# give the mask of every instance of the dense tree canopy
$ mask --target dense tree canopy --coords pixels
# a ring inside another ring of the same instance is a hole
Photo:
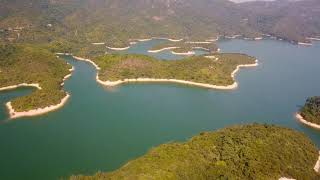
[[[91,179],[176,179],[267,179],[278,179],[281,177],[300,179],[317,180],[320,176],[313,169],[318,157],[318,152],[315,146],[306,136],[301,133],[285,128],[267,125],[256,125],[250,125],[236,126],[219,130],[214,132],[205,132],[191,138],[188,142],[164,144],[152,149],[145,155],[135,160],[131,161],[119,169],[109,173],[98,173],[92,176],[72,176],[70,180]]]
[[[38,83],[42,89],[40,90],[36,90],[30,94],[25,96],[16,98],[17,99],[12,100],[12,106],[17,111],[25,111],[33,109],[41,108],[52,105],[58,104],[66,94],[62,89],[61,84],[64,76],[70,73],[68,69],[72,67],[66,63],[66,62],[56,57],[56,55],[40,47],[28,44],[22,45],[5,44],[0,44],[0,87],[5,87],[25,83]]]
[[[152,57],[143,55],[127,55],[109,54],[92,59],[101,69],[99,73],[100,80],[107,81],[105,80],[114,81],[126,79],[147,78],[168,79],[174,79],[190,81],[215,85],[230,85],[234,83],[234,79],[231,77],[231,73],[236,69],[237,65],[244,64],[255,64],[255,58],[242,54],[222,53],[212,54],[220,60],[213,59],[202,56],[194,56],[179,60],[168,61],[158,60]]]
[[[305,105],[301,108],[301,114],[304,119],[308,121],[313,123],[320,124],[320,96],[315,96],[313,97],[309,97],[306,101]]]

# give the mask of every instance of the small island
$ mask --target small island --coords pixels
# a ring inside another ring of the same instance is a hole
[[[309,97],[306,101],[305,105],[301,108],[300,112],[296,114],[297,119],[301,122],[311,127],[318,129],[320,129],[320,96],[315,96],[313,97]]]
[[[62,107],[69,97],[69,94],[65,92],[62,88],[64,80],[71,76],[72,66],[67,64],[64,60],[57,58],[56,55],[45,49],[36,45],[26,44],[21,44],[17,45],[13,44],[0,44],[0,91],[8,90],[25,86],[35,87],[37,89],[27,96],[18,97],[14,99],[6,104],[9,112],[10,118],[15,118],[27,116],[33,116],[43,114],[57,109],[58,108]]]
[[[174,143],[164,144],[151,149],[147,154],[137,159],[130,161],[119,169],[112,172],[100,172],[92,176],[78,175],[69,177],[71,180],[94,179],[279,179],[283,177],[293,179],[319,179],[320,177],[315,168],[319,154],[317,149],[310,139],[301,133],[290,129],[269,125],[263,125],[254,124],[250,125],[242,125],[226,128],[212,132],[204,132],[199,135],[192,137],[189,141],[182,143]]]
[[[97,81],[106,86],[115,86],[123,83],[134,82],[170,82],[179,83],[215,89],[235,89],[238,85],[235,81],[234,77],[236,72],[238,71],[240,67],[253,67],[258,65],[255,58],[244,54],[228,53],[218,53],[213,55],[215,59],[204,56],[193,56],[178,60],[167,61],[159,60],[149,56],[143,55],[136,55],[132,54],[128,55],[112,54],[103,55],[92,59],[92,60],[76,57],[76,59],[88,61],[95,65],[98,70]]]

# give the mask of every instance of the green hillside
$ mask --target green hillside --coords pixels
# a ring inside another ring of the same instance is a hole
[[[50,52],[40,47],[31,45],[6,45],[0,44],[0,88],[23,83],[39,83],[41,90],[34,90],[31,94],[13,99],[11,104],[16,111],[27,111],[33,109],[42,108],[60,103],[61,99],[66,95],[61,86],[64,76],[70,74],[69,69],[72,67],[63,60],[58,58]]]
[[[87,180],[96,179],[166,179],[256,179],[264,180],[275,179],[282,177],[301,179],[315,180],[320,178],[313,169],[318,157],[318,152],[316,147],[306,136],[301,133],[285,128],[267,125],[256,125],[250,125],[236,126],[219,130],[214,132],[205,132],[193,137],[189,141],[182,143],[171,143],[161,145],[150,150],[146,155],[131,161],[119,169],[112,172],[106,173],[100,172],[92,176],[79,175],[70,177],[71,180],[78,180],[83,179]]]
[[[160,37],[181,38],[193,41],[201,41],[221,35],[231,36],[237,34],[252,38],[266,34],[270,34],[291,41],[306,41],[306,37],[320,36],[320,23],[319,18],[320,14],[317,10],[320,6],[320,2],[316,0],[308,0],[300,2],[279,1],[275,2],[254,2],[237,4],[224,0],[201,0],[197,1],[189,0],[137,0],[133,1],[125,0],[65,0],[61,1],[53,0],[0,0],[0,41],[6,42],[53,43],[66,41],[74,54],[94,42],[105,42],[108,46],[117,47],[125,47],[129,45],[130,40],[140,38]]]

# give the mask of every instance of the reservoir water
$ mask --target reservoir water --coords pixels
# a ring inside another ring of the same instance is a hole
[[[223,52],[241,52],[257,57],[260,64],[257,68],[243,69],[237,74],[236,78],[239,83],[239,89],[228,91],[221,91],[168,83],[154,84],[128,84],[110,89],[105,88],[96,83],[95,78],[96,70],[90,65],[67,56],[63,57],[76,68],[73,75],[65,84],[65,90],[71,94],[71,98],[65,106],[61,109],[43,116],[17,119],[13,121],[9,121],[4,104],[11,99],[31,92],[32,88],[22,88],[12,91],[0,92],[0,157],[0,179],[56,179],[74,174],[92,174],[98,171],[109,171],[120,167],[130,160],[144,154],[151,148],[160,144],[175,141],[183,141],[203,131],[210,131],[228,126],[255,122],[273,124],[292,128],[307,134],[320,149],[320,132],[305,126],[295,120],[294,114],[304,103],[308,96],[320,95],[320,43],[315,42],[313,46],[307,47],[294,45],[284,42],[271,40],[255,41],[231,40],[219,42],[219,46]],[[154,40],[139,44],[128,50],[131,53],[147,54],[147,48],[158,41]],[[157,57],[169,60],[176,57],[167,52],[156,54]]]

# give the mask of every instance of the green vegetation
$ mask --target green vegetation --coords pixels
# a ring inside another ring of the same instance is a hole
[[[277,179],[284,177],[299,179],[315,180],[320,178],[313,169],[318,157],[318,151],[314,144],[303,134],[289,129],[268,125],[259,125],[255,124],[251,125],[236,126],[219,130],[215,132],[205,132],[191,138],[188,142],[164,144],[152,149],[145,155],[135,160],[131,161],[124,166],[117,170],[109,173],[104,173],[100,172],[92,176],[84,176],[82,175],[69,177],[72,180],[78,180],[83,179],[87,180],[96,179],[176,179],[256,179],[264,180]]]
[[[114,54],[101,56],[93,59],[93,60],[101,69],[99,72],[99,76],[101,80],[106,81],[106,80],[113,81],[126,79],[143,78],[177,79],[216,85],[231,85],[234,81],[230,75],[235,69],[237,65],[244,64],[251,64],[255,63],[255,58],[242,54],[229,54],[213,54],[220,60],[216,61],[202,56],[194,56],[186,58],[182,60],[168,61],[163,61],[155,59],[155,58],[143,55],[118,55]]]
[[[0,87],[4,87],[24,83],[39,83],[42,89],[33,91],[31,94],[12,100],[12,106],[17,111],[27,111],[32,109],[41,108],[52,105],[58,104],[66,94],[61,88],[61,84],[64,77],[65,76],[70,73],[68,69],[72,67],[63,60],[58,58],[52,53],[40,47],[27,44],[24,45],[0,44]]]
[[[320,96],[316,96],[314,97],[309,97],[306,101],[305,105],[301,108],[301,112],[300,113],[303,118],[308,121],[312,123],[319,124],[320,124]]]
[[[157,50],[162,49],[168,47],[180,47],[173,50],[172,51],[181,53],[186,52],[192,51],[197,48],[203,48],[207,49],[207,51],[211,53],[216,52],[218,48],[216,44],[214,42],[206,44],[202,43],[186,43],[186,41],[174,42],[167,41],[163,43],[161,43],[151,48],[151,50]]]
[[[71,53],[76,54],[81,48],[85,48],[94,42],[104,42],[111,47],[126,47],[131,39],[157,37],[166,37],[178,39],[183,38],[192,41],[196,41],[223,36],[231,36],[237,34],[252,38],[266,34],[270,34],[291,41],[306,41],[305,37],[315,37],[320,35],[320,18],[312,18],[320,16],[319,11],[312,10],[319,8],[320,4],[318,0],[312,0],[297,2],[282,1],[263,3],[265,2],[254,2],[237,4],[224,0],[202,0],[198,1],[186,0],[169,1],[165,0],[150,1],[140,0],[130,1],[108,0],[63,0],[59,1],[39,0],[0,0],[0,42],[44,43],[60,42],[67,41],[67,44],[63,43],[61,45],[71,46]]]

